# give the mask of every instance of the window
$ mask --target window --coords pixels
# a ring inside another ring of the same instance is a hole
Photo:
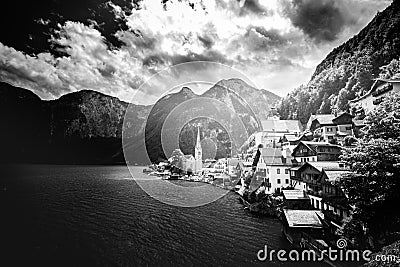
[[[280,174],[280,170],[281,169],[277,168],[277,174]]]
[[[277,179],[277,184],[281,184],[281,179]]]
[[[349,131],[350,130],[353,128],[351,126],[347,126],[345,129]]]
[[[285,179],[285,183],[288,184],[289,184],[289,179]]]
[[[289,173],[289,169],[285,169],[285,174],[288,174]]]
[[[328,136],[328,139],[333,139],[333,136]]]

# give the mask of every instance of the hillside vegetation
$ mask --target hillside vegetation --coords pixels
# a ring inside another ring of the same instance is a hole
[[[278,110],[282,119],[290,119],[297,116],[302,123],[306,123],[311,114],[318,113],[330,113],[334,110],[348,110],[348,101],[357,97],[368,91],[373,83],[373,79],[380,75],[388,75],[387,71],[382,69],[382,67],[388,65],[394,60],[398,60],[400,56],[400,8],[400,0],[394,0],[392,4],[382,12],[379,12],[370,23],[355,36],[340,46],[334,49],[317,67],[308,84],[300,86],[286,96],[282,101]],[[396,65],[396,63],[392,63],[391,66]]]

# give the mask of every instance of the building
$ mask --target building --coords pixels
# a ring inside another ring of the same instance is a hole
[[[309,120],[307,124],[307,129],[314,134],[314,140],[322,142],[342,142],[345,136],[354,136],[353,127],[354,129],[353,120],[354,116],[346,112],[337,115],[333,114],[323,114],[311,115]]]
[[[340,228],[343,220],[349,217],[351,213],[351,207],[348,205],[347,198],[341,188],[336,183],[340,178],[343,175],[350,171],[341,163],[336,161],[334,162],[308,162],[301,166],[291,173],[291,182],[294,188],[305,190],[310,198],[311,204],[315,209],[322,210],[327,217],[329,222],[336,228]]]
[[[311,209],[310,199],[304,190],[298,189],[284,189],[286,190],[282,190],[283,198],[283,207],[287,209],[303,210],[307,209]]]
[[[296,247],[303,247],[302,240],[315,239],[320,240],[323,235],[323,223],[324,215],[322,212],[314,210],[299,210],[283,209],[282,228],[283,226],[282,233],[292,245]],[[314,249],[319,247],[314,246]]]
[[[291,157],[285,158],[282,153],[281,149],[268,147],[261,149],[261,154],[260,159],[257,165],[256,173],[261,177],[264,177],[265,181],[268,185],[266,193],[271,193],[280,192],[284,188],[290,186],[290,177],[289,170],[292,164]]]
[[[302,130],[301,123],[297,120],[287,120],[269,119],[267,120],[261,120],[262,131],[254,133],[249,137],[248,141],[250,150],[256,150],[259,145],[261,145],[264,147],[279,147],[279,140],[285,135],[290,135],[299,136]]]
[[[195,161],[194,172],[200,172],[203,166],[202,161],[202,148],[200,138],[200,128],[198,127],[196,143],[195,148],[195,155],[194,157]]]
[[[323,169],[321,173],[321,185],[322,191],[321,193],[322,197],[323,207],[322,207],[327,219],[334,229],[340,230],[342,226],[344,220],[351,216],[351,211],[352,209],[348,202],[347,198],[341,187],[338,186],[337,183],[343,175],[344,175],[350,172],[345,169]]]
[[[313,137],[312,133],[308,132],[306,132],[298,136],[291,134],[286,134],[282,137],[280,138],[279,142],[281,147],[283,151],[286,151],[288,148],[291,154],[292,153],[294,148],[302,141],[310,141],[314,138]]]
[[[227,170],[227,159],[225,158],[220,158],[222,159],[218,159],[214,165],[215,172],[218,173],[225,173]]]
[[[375,108],[375,106],[382,102],[385,97],[389,94],[393,94],[400,91],[400,79],[389,80],[385,79],[376,79],[371,88],[367,93],[362,96],[357,98],[350,101],[349,102],[351,109],[353,115],[358,115],[362,113],[366,114]]]
[[[195,163],[195,159],[192,154],[191,156],[190,154],[188,155],[183,155],[181,158],[182,164],[181,162],[182,169],[184,172],[185,173],[193,173],[195,172],[195,168],[196,164]]]
[[[327,161],[337,161],[341,153],[341,146],[332,144],[324,142],[300,141],[298,145],[293,149],[292,155],[295,160],[300,163],[308,162]]]
[[[252,170],[252,162],[248,161],[241,161],[243,160],[239,161],[236,167],[238,177],[240,177],[244,176],[244,175]]]
[[[229,176],[233,176],[236,177],[238,173],[237,168],[236,168],[239,163],[239,159],[237,158],[229,158],[227,164],[227,173]]]

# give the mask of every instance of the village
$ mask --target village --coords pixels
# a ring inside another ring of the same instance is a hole
[[[184,155],[179,150],[175,150],[168,163],[162,162],[145,171],[152,175],[160,176],[164,179],[180,179],[191,181],[208,183],[236,192],[246,209],[257,214],[275,216],[282,220],[283,234],[294,247],[312,248],[320,252],[329,247],[337,247],[336,241],[341,237],[344,221],[352,216],[352,206],[348,203],[346,194],[338,183],[341,178],[350,172],[349,167],[340,159],[343,149],[352,148],[362,136],[364,124],[363,119],[358,119],[369,112],[387,96],[400,91],[400,81],[377,79],[367,94],[350,102],[350,112],[338,112],[334,114],[312,114],[307,124],[303,126],[298,120],[280,120],[277,114],[261,121],[262,131],[253,133],[248,139],[244,147],[245,151],[231,158],[211,159],[202,160],[202,153],[200,128],[197,129],[197,137],[195,147],[195,155]],[[271,109],[270,114],[276,114],[275,110]]]

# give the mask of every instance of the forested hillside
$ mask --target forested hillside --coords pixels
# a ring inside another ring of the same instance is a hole
[[[400,0],[394,0],[392,4],[382,12],[379,12],[370,23],[355,36],[340,46],[336,48],[317,66],[316,70],[308,84],[300,86],[286,96],[282,101],[279,110],[282,119],[289,119],[297,116],[302,123],[306,123],[311,113],[329,113],[336,109],[339,110],[348,110],[348,101],[361,95],[370,89],[374,79],[381,75],[385,76],[385,78],[391,78],[394,69],[398,68],[398,60],[400,56],[400,7]],[[389,64],[388,68],[383,67]]]

